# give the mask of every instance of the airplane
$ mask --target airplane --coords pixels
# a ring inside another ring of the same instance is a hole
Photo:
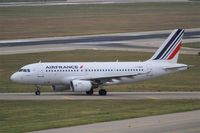
[[[185,64],[181,64],[177,63],[178,58],[180,50],[182,43],[182,38],[184,33],[184,29],[177,29],[172,31],[172,32],[150,59],[142,62],[118,62],[120,61],[112,62],[42,62],[30,64],[24,66],[15,73],[11,75],[10,79],[15,82],[25,84],[31,84],[36,86],[35,95],[40,95],[40,86],[44,85],[51,86],[54,91],[62,91],[69,90],[73,92],[86,92],[87,95],[93,95],[94,89],[98,89],[99,95],[106,95],[107,93],[106,89],[103,88],[103,86],[120,84],[132,83],[149,79],[176,72],[186,70],[189,66]]]

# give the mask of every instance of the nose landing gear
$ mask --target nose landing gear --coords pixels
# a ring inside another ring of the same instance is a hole
[[[36,85],[36,88],[35,95],[40,95],[40,87]]]

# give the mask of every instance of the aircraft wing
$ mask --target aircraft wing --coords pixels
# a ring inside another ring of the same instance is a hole
[[[104,84],[105,82],[109,82],[113,80],[120,80],[122,78],[134,78],[136,76],[142,75],[147,73],[134,73],[132,74],[126,74],[114,75],[116,74],[110,75],[105,75],[107,76],[103,75],[102,76],[100,75],[101,76],[96,76],[96,75],[88,77],[86,76],[80,79],[86,80],[90,80],[100,84]]]

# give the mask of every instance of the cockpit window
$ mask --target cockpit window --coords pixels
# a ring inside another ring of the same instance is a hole
[[[22,72],[23,70],[24,69],[19,69],[18,73],[19,72]]]
[[[21,69],[17,72],[30,72],[30,69]]]

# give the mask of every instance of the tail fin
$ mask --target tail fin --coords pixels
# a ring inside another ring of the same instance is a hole
[[[164,42],[161,46],[155,53],[150,60],[154,60],[167,61],[172,63],[176,63],[178,59],[178,55],[179,55],[182,42],[182,38],[184,33],[184,30],[182,29],[178,29],[174,30]]]

